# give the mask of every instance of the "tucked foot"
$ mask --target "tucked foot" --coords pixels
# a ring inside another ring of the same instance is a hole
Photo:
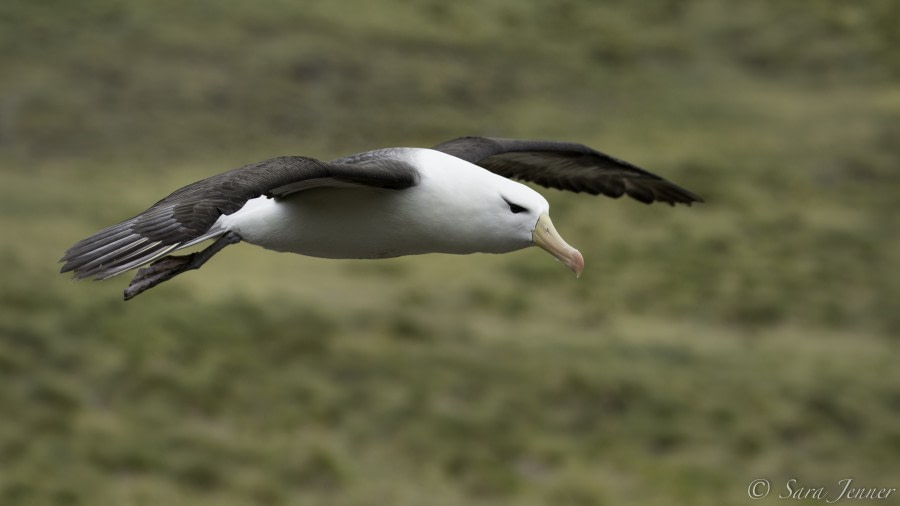
[[[128,300],[153,287],[191,268],[191,260],[198,253],[193,253],[189,255],[171,255],[158,260],[147,267],[140,269],[124,292],[124,300]]]
[[[199,268],[214,255],[226,246],[240,242],[240,237],[232,232],[228,232],[204,250],[186,255],[172,255],[164,257],[154,262],[147,267],[140,269],[124,292],[124,300],[129,300],[143,292],[186,271]]]

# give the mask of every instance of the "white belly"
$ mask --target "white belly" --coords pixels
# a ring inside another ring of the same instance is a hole
[[[244,241],[272,250],[326,258],[384,258],[433,252],[458,253],[471,253],[476,251],[464,243],[459,244],[443,233],[440,221],[423,215],[411,201],[410,194],[413,190],[396,191],[367,188],[321,188],[297,193],[287,198],[278,200],[262,197],[250,200],[242,209],[220,220],[220,224],[240,235]]]

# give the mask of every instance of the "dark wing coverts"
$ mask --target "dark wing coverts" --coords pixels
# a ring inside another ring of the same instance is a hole
[[[104,279],[147,263],[177,249],[183,248],[223,234],[224,230],[211,229],[220,216],[230,214],[238,210],[249,200],[260,196],[281,197],[290,192],[312,187],[348,184],[371,186],[389,189],[403,189],[416,184],[416,171],[400,160],[372,164],[373,158],[345,159],[330,163],[300,156],[287,156],[271,159],[232,170],[191,184],[177,190],[135,217],[106,229],[72,246],[61,259],[64,264],[60,272],[73,271],[76,279],[92,277]]]
[[[601,194],[615,198],[625,194],[645,204],[659,201],[671,204],[682,203],[703,202],[700,197],[662,178],[624,161],[576,143],[535,140],[523,140],[477,137],[461,137],[437,145],[433,149],[458,157],[505,177],[533,182],[546,187],[576,192],[585,192],[596,195]]]

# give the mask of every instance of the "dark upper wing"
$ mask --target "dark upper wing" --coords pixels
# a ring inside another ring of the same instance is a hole
[[[536,140],[523,140],[477,137],[462,137],[436,145],[434,149],[465,160],[505,177],[530,181],[547,187],[576,192],[585,192],[617,198],[625,194],[643,203],[661,201],[669,204],[703,202],[700,197],[662,178],[624,161],[576,143]]]
[[[94,277],[104,279],[147,263],[170,252],[222,234],[224,230],[210,229],[220,216],[230,214],[240,209],[248,200],[264,195],[276,198],[314,187],[360,185],[391,189],[404,189],[417,183],[417,171],[398,157],[380,157],[376,152],[367,156],[359,156],[328,162],[297,156],[279,157],[238,168],[194,183],[177,190],[137,216],[99,232],[75,244],[62,257],[63,266],[61,272],[73,271],[76,278]]]

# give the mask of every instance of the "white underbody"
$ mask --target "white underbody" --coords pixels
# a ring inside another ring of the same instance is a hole
[[[281,199],[261,197],[249,201],[237,212],[220,218],[216,226],[236,233],[245,241],[268,249],[326,258],[383,258],[435,252],[461,254],[478,252],[503,253],[533,245],[532,234],[538,216],[549,208],[545,199],[531,189],[452,156],[426,149],[408,149],[407,154],[420,171],[419,184],[404,190],[391,190],[368,187],[320,187],[297,192]],[[527,215],[511,214],[505,199],[511,199],[530,209]]]

